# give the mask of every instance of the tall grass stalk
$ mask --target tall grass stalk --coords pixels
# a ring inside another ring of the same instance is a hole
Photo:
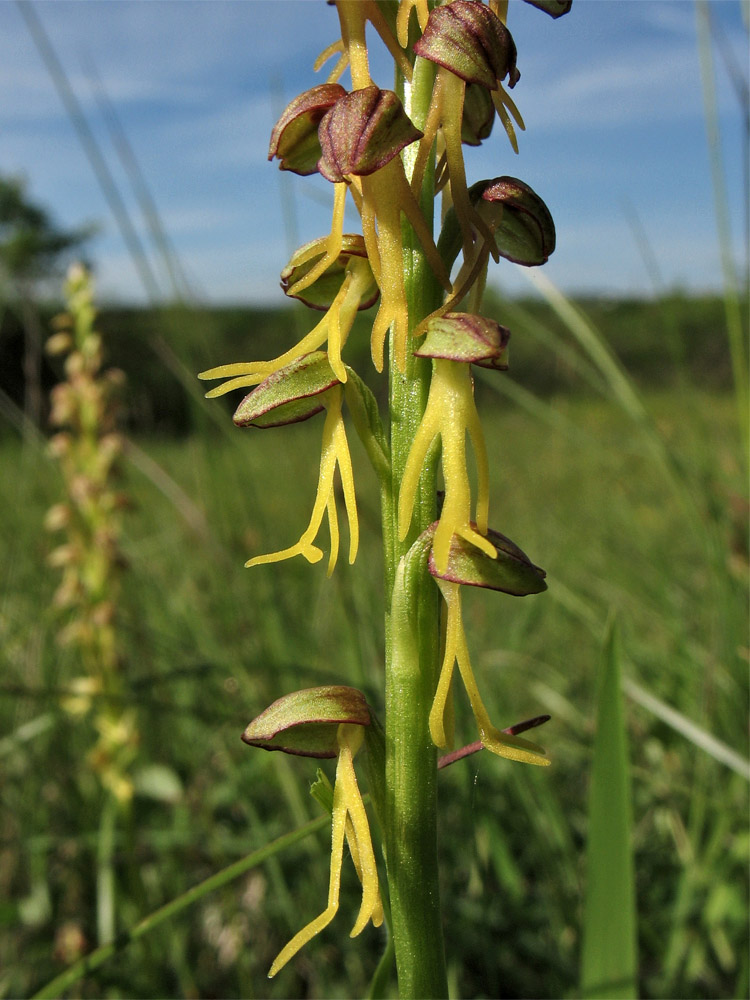
[[[714,208],[724,286],[724,301],[727,333],[732,364],[739,430],[743,444],[744,471],[747,475],[750,456],[750,406],[747,335],[747,330],[743,330],[737,275],[732,250],[732,235],[723,163],[711,38],[711,12],[708,0],[696,0],[696,12],[701,78],[703,87],[704,109],[714,200]],[[745,275],[744,294],[746,301],[750,292],[750,275]]]

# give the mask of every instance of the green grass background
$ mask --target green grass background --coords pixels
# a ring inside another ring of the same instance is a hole
[[[479,754],[441,772],[441,871],[451,991],[463,997],[572,997],[578,995],[589,783],[602,649],[609,615],[619,618],[631,767],[639,958],[638,989],[643,997],[740,997],[748,994],[748,781],[629,696],[635,683],[747,759],[748,685],[746,480],[718,304],[679,297],[650,303],[587,304],[588,313],[627,366],[648,414],[639,420],[615,401],[606,379],[549,311],[531,303],[512,303],[499,318],[513,328],[510,371],[477,382],[492,471],[491,525],[513,538],[548,574],[549,592],[522,600],[467,588],[464,606],[471,652],[482,693],[499,726],[549,711],[553,720],[538,733],[554,764],[541,771]],[[200,366],[277,353],[271,341],[293,338],[295,318],[176,314],[103,316],[111,356],[128,369],[131,433],[158,471],[138,461],[125,463],[122,487],[133,499],[123,540],[128,560],[120,611],[125,700],[139,710],[139,793],[117,835],[118,924],[122,929],[224,866],[321,812],[307,793],[317,763],[249,750],[238,738],[248,721],[275,698],[300,686],[345,682],[363,688],[376,709],[382,706],[383,600],[377,487],[351,431],[362,531],[360,555],[352,568],[341,559],[333,577],[301,560],[245,571],[246,557],[293,543],[305,527],[314,496],[321,428],[319,421],[268,431],[234,431],[223,407],[185,389]],[[28,996],[65,967],[65,933],[75,929],[95,946],[95,860],[101,796],[85,757],[94,739],[89,722],[64,713],[58,699],[80,669],[54,642],[58,624],[49,606],[58,575],[44,564],[52,542],[40,526],[46,509],[61,496],[61,479],[41,445],[14,435],[8,422],[0,439],[1,564],[0,569],[0,996]],[[70,992],[81,997],[340,997],[365,995],[383,946],[382,932],[369,928],[354,943],[347,937],[359,902],[350,864],[336,921],[270,983],[265,972],[280,946],[325,905],[329,842],[325,830],[200,901],[105,964]],[[470,715],[459,697],[457,728],[462,743],[477,738]]]

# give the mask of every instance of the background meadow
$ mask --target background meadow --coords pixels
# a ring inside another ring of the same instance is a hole
[[[442,880],[452,996],[572,997],[584,994],[583,937],[618,913],[591,909],[591,870],[612,874],[614,848],[587,855],[595,808],[590,797],[603,668],[615,658],[622,677],[632,815],[626,843],[634,867],[637,916],[637,992],[644,997],[742,997],[748,994],[748,555],[746,367],[747,305],[742,238],[673,251],[644,203],[635,212],[603,195],[647,281],[625,282],[610,249],[597,281],[569,282],[581,231],[595,232],[561,186],[560,232],[576,230],[554,282],[538,276],[532,293],[511,268],[488,293],[485,310],[512,329],[509,373],[477,374],[477,392],[491,459],[493,525],[515,539],[548,574],[549,592],[522,600],[480,590],[464,597],[473,662],[492,717],[507,725],[544,712],[553,716],[538,736],[554,760],[551,769],[522,768],[478,754],[440,772]],[[24,419],[23,334],[17,296],[6,282],[0,330],[0,664],[0,996],[30,996],[97,945],[97,880],[105,863],[113,867],[118,932],[124,932],[208,877],[323,814],[308,792],[317,764],[248,749],[238,737],[251,718],[283,692],[347,678],[381,708],[383,603],[377,488],[356,441],[352,443],[363,536],[356,565],[339,564],[332,578],[301,560],[245,571],[248,556],[290,544],[304,528],[314,492],[320,422],[267,431],[235,430],[229,401],[205,401],[194,372],[225,361],[271,356],[295,341],[310,321],[303,308],[271,307],[263,294],[249,304],[235,286],[203,299],[188,277],[186,295],[162,294],[146,306],[134,283],[112,284],[118,267],[108,223],[89,249],[107,290],[98,321],[108,362],[124,370],[123,423],[127,444],[118,488],[130,498],[121,541],[127,563],[117,609],[123,707],[136,711],[140,740],[132,770],[136,791],[107,854],[101,840],[102,791],[86,760],[94,738],[90,719],[64,708],[80,663],[56,641],[61,619],[50,605],[60,574],[46,563],[53,542],[42,521],[64,486],[46,448],[47,424]],[[350,942],[358,886],[349,870],[337,920],[272,982],[265,977],[270,961],[304,916],[317,913],[326,892],[328,836],[324,821],[318,830],[191,901],[65,988],[70,996],[335,997],[366,996],[385,941],[372,927]],[[727,191],[706,182],[697,201],[713,225],[726,209],[739,233],[733,148]],[[276,193],[276,242],[261,252],[282,267],[295,213]],[[581,3],[572,31],[605,33],[614,5]],[[741,131],[720,98],[706,120],[726,140]],[[351,335],[353,366],[368,374],[365,316]],[[57,309],[54,280],[36,300],[43,330]],[[153,258],[166,274],[187,252],[164,244]],[[720,57],[722,32],[737,26],[721,20],[700,51]],[[653,4],[655,15],[696,17],[692,4]],[[470,712],[459,700],[457,728],[464,743],[475,738]],[[29,192],[55,203],[48,183],[28,166]],[[59,363],[44,360],[45,394],[61,375]],[[704,285],[686,265],[693,255],[703,261]],[[87,216],[80,209],[57,216],[67,227]],[[701,95],[696,38],[692,39],[697,100]],[[169,212],[162,218],[157,182],[156,217],[170,236]],[[605,76],[607,46],[600,40],[596,58]],[[548,165],[539,176],[554,192],[554,170]],[[680,259],[692,278],[677,289]],[[127,4],[116,4],[114,16],[127,25]],[[215,188],[204,164],[207,205]],[[179,5],[190,21],[201,5]],[[620,647],[607,645],[615,621]]]

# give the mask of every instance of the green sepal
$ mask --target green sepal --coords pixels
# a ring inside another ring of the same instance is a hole
[[[516,178],[504,176],[491,181],[484,189],[476,207],[482,216],[490,219],[501,210],[498,224],[494,234],[499,255],[522,266],[537,266],[545,263],[555,248],[556,237],[553,219],[545,203],[530,186]]]
[[[572,0],[524,0],[529,4],[543,11],[555,19],[569,12],[572,6]]]
[[[312,88],[297,96],[287,107],[273,129],[270,142],[268,160],[278,157],[281,170],[289,170],[303,176],[315,173],[321,152],[318,130],[319,123],[325,114],[346,91],[340,84],[323,84]]]
[[[526,554],[513,542],[501,533],[490,529],[485,536],[497,550],[497,557],[493,559],[471,543],[456,535],[452,537],[447,566],[443,573],[437,570],[431,549],[428,561],[429,572],[435,577],[459,584],[495,590],[514,596],[525,596],[546,591],[545,571],[532,563]],[[437,521],[420,536],[427,537],[430,547],[437,525]]]
[[[478,146],[490,136],[494,123],[496,111],[489,91],[483,86],[476,84],[467,84],[465,91],[461,131],[462,142],[470,146]]]
[[[248,745],[271,751],[279,751],[294,755],[321,758],[335,758],[338,754],[337,730],[340,724],[370,725],[370,714],[365,697],[359,690],[345,686],[325,686],[297,691],[278,699],[247,726],[241,738]]]
[[[333,802],[334,792],[332,784],[322,769],[318,768],[316,772],[316,781],[311,784],[310,789],[310,794],[326,813],[332,814],[333,810]]]
[[[342,239],[342,250],[335,262],[330,265],[318,279],[299,293],[292,296],[312,308],[323,311],[329,309],[347,275],[349,262],[352,257],[362,258],[367,262],[367,255],[363,237],[358,234],[343,234]],[[294,252],[290,260],[281,273],[281,286],[285,294],[289,295],[289,288],[299,281],[314,267],[326,253],[329,240],[325,237],[307,243]],[[378,299],[379,289],[373,275],[371,286],[360,300],[359,310],[367,309]],[[320,247],[320,252],[310,256],[310,249],[316,246]],[[297,263],[301,258],[305,258],[303,263]]]
[[[340,382],[329,365],[327,353],[317,350],[302,357],[269,376],[242,400],[234,414],[234,423],[240,427],[251,426],[261,428],[275,427],[306,420],[322,410],[324,405],[317,397]]]
[[[526,266],[537,266],[545,263],[555,248],[555,227],[549,210],[541,198],[524,182],[509,176],[504,176],[478,182],[469,188],[469,198],[479,213],[494,229],[495,241],[499,255],[513,262]],[[462,233],[455,209],[451,207],[444,221],[437,247],[447,270],[451,269],[462,246]]]
[[[482,316],[466,313],[448,313],[443,316],[431,319],[426,326],[426,335],[418,349],[413,352],[416,356],[450,360],[458,362],[473,363],[490,369],[507,370],[507,347],[510,331],[493,320]]]

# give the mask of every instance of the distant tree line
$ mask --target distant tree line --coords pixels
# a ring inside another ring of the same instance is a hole
[[[107,363],[123,369],[127,376],[126,405],[128,426],[133,433],[179,435],[213,423],[201,401],[205,387],[194,374],[215,363],[276,356],[298,339],[301,323],[309,322],[309,312],[300,307],[271,310],[237,306],[205,309],[171,306],[159,309],[103,307],[96,322],[104,338]],[[641,388],[664,388],[683,380],[717,392],[732,386],[721,298],[677,294],[654,301],[593,299],[577,303],[600,331]],[[485,310],[511,329],[510,376],[518,378],[527,389],[542,396],[583,391],[586,381],[557,345],[571,345],[570,335],[546,303],[534,300],[503,300],[489,293]],[[0,321],[0,389],[17,407],[24,407],[26,342],[22,311],[6,307]],[[60,376],[55,359],[40,358],[41,426],[45,426],[48,391]],[[369,354],[366,313],[349,339],[348,350]],[[38,307],[39,328],[48,331],[50,320],[59,307],[49,304]],[[237,393],[225,402],[230,408],[240,400]],[[367,370],[359,358],[359,370]]]

